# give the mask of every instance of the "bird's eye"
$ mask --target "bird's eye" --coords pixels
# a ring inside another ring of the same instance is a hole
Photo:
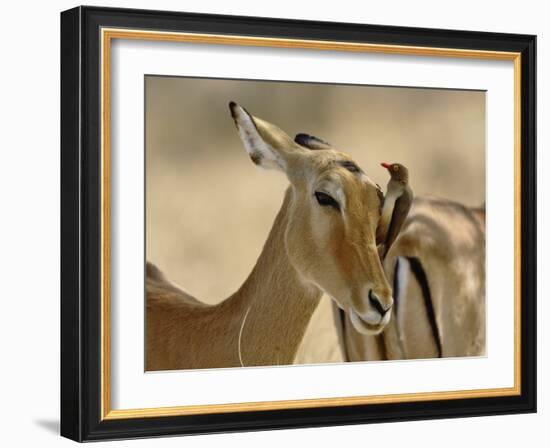
[[[315,192],[315,196],[318,203],[322,206],[328,206],[332,207],[337,210],[340,210],[340,207],[337,201],[329,195],[325,193],[321,192]]]

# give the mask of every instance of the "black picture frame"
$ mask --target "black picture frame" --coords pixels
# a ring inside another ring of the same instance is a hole
[[[355,424],[395,421],[536,412],[536,59],[536,36],[512,34],[321,22],[92,7],[78,7],[61,13],[61,435],[77,441],[150,437],[156,436]],[[387,44],[408,46],[512,52],[521,53],[521,241],[521,360],[521,394],[511,396],[311,408],[138,418],[102,419],[101,404],[101,189],[100,30],[105,27],[311,40]]]

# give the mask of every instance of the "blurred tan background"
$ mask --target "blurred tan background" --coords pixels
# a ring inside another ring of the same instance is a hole
[[[485,92],[429,89],[204,79],[147,76],[146,81],[146,258],[157,264],[170,279],[203,302],[216,303],[232,294],[248,276],[263,246],[282,200],[287,181],[282,173],[262,170],[254,166],[246,154],[229,113],[228,102],[233,99],[253,114],[275,124],[292,136],[299,132],[305,132],[322,138],[353,157],[368,175],[385,189],[389,177],[379,162],[401,162],[409,168],[411,185],[416,195],[435,195],[478,206],[485,200]],[[328,299],[324,297],[311,322],[297,357],[296,363],[335,362],[340,360]]]

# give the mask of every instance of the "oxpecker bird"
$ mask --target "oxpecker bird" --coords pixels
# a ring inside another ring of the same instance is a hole
[[[380,165],[387,169],[391,176],[387,185],[387,189],[379,223],[377,230],[376,240],[379,247],[379,252],[382,260],[384,259],[388,251],[398,235],[411,207],[413,199],[413,193],[409,185],[409,180],[408,169],[404,166],[398,163],[388,164],[387,162]]]

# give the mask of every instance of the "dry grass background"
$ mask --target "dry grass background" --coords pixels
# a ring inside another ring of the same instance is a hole
[[[230,100],[236,101],[253,114],[277,125],[291,135],[304,132],[321,137],[352,156],[373,180],[385,187],[388,177],[380,162],[400,162],[409,167],[411,183],[416,195],[436,195],[476,206],[485,200],[485,92],[405,88],[159,77],[147,76],[146,81],[146,254],[174,281],[203,302],[216,303],[232,294],[249,274],[260,252],[282,201],[287,182],[281,173],[257,169],[249,160],[237,134],[227,106]],[[335,362],[340,360],[328,300],[324,297],[310,324],[297,358],[298,363]]]

